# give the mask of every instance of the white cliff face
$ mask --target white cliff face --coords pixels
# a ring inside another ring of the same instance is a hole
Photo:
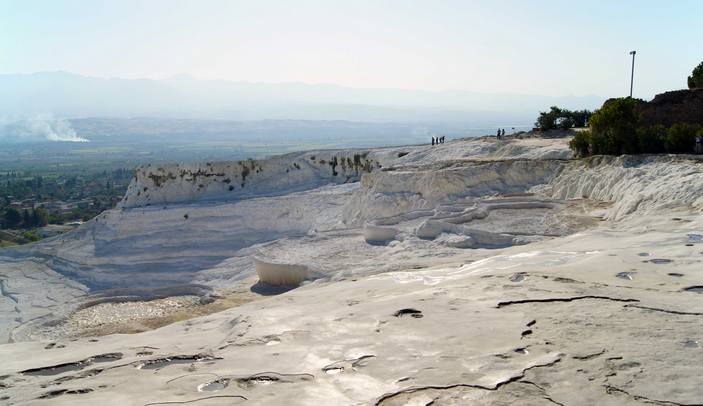
[[[545,185],[538,186],[534,190],[558,199],[578,199],[585,198],[605,202],[613,202],[613,207],[606,212],[606,218],[613,220],[621,220],[633,214],[646,214],[659,210],[683,208],[703,210],[703,176],[701,172],[703,165],[703,159],[695,156],[625,156],[615,157],[602,156],[573,162],[566,166],[562,172]]]
[[[246,198],[286,194],[315,188],[331,183],[345,183],[357,181],[362,173],[368,173],[381,167],[378,161],[368,158],[368,151],[320,151],[292,154],[261,160],[253,160],[152,166],[148,165],[136,168],[134,177],[120,206],[126,208],[155,205],[204,201],[219,201],[240,200]]]

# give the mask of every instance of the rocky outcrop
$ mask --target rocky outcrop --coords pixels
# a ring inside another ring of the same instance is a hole
[[[703,125],[703,88],[672,91],[656,95],[652,101],[642,104],[637,108],[641,116],[642,123],[646,125],[655,125],[659,124],[668,127],[675,123],[690,123]]]

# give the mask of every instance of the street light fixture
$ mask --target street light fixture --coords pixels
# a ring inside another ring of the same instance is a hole
[[[633,50],[628,54],[632,55],[632,62],[631,79],[630,94],[630,98],[632,98],[633,92],[633,87],[634,71],[634,67],[636,51]]]

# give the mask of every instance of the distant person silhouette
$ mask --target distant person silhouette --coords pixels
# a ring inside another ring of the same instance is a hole
[[[496,137],[499,141],[501,137],[501,130],[499,129],[498,128]]]
[[[501,135],[501,139],[504,139],[505,137],[505,129],[500,130],[502,131]]]
[[[432,140],[431,143],[432,141],[432,146],[436,145],[435,144],[435,138],[436,137],[432,136]]]
[[[703,136],[698,135],[698,136],[695,137],[695,143],[694,152],[697,154],[702,154],[703,152]]]

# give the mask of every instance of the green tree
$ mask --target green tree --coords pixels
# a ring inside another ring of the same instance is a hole
[[[18,210],[12,207],[8,207],[5,211],[4,216],[4,223],[6,228],[15,228],[19,225],[22,220],[22,216]]]
[[[561,117],[557,120],[558,124],[558,128],[563,129],[561,130],[566,130],[571,128],[574,127],[574,121],[569,115]]]
[[[32,219],[28,210],[29,209],[24,209],[23,212],[23,224],[24,228],[30,228],[32,225]]]
[[[691,76],[689,76],[687,80],[689,89],[698,88],[703,87],[703,62],[702,62],[693,69]]]
[[[695,139],[697,133],[700,127],[694,124],[682,123],[676,123],[670,127],[666,135],[665,144],[667,151],[671,153],[690,153],[694,151]]]
[[[590,147],[592,154],[603,154],[612,155],[631,154],[639,152],[638,144],[637,131],[639,124],[639,116],[635,108],[644,101],[631,98],[617,98],[606,101],[600,110],[594,113],[590,118],[589,122],[592,134]]]
[[[552,130],[557,128],[557,120],[562,114],[562,109],[556,106],[552,106],[548,112],[540,112],[536,122],[535,121],[535,126],[539,128],[543,131]]]
[[[583,110],[577,110],[571,112],[570,116],[574,123],[574,127],[579,128],[587,127],[586,126],[589,120],[593,113],[593,112],[585,109]]]
[[[540,113],[535,123],[535,127],[537,127],[544,131],[560,128],[560,129],[581,128],[585,127],[588,120],[593,113],[588,110],[581,110],[571,111],[567,109],[563,109],[556,106],[552,106],[549,111]]]
[[[49,215],[47,210],[41,207],[35,209],[33,214],[34,218],[34,222],[36,226],[42,227],[47,225],[49,222]]]

